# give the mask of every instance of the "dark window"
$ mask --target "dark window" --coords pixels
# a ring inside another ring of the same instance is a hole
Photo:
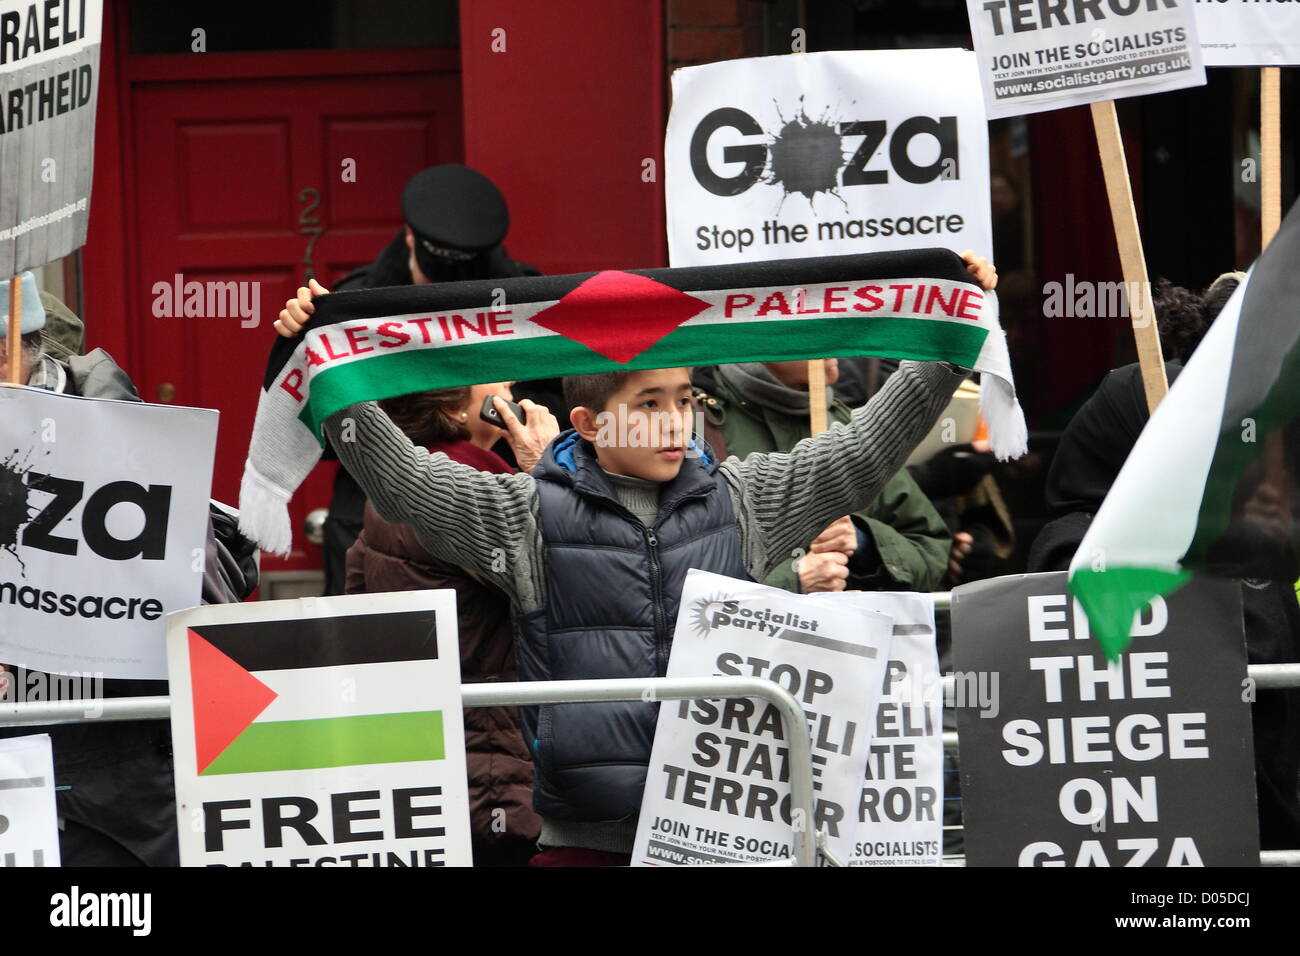
[[[178,3],[173,0],[130,0],[131,53],[136,54],[174,54],[194,52],[195,30],[203,30],[203,49],[209,53],[320,49],[344,49],[459,46],[458,7],[456,0],[320,0],[310,3],[280,4],[256,0],[227,0]]]

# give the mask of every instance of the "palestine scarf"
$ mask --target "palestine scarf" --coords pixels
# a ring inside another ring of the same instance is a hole
[[[1170,594],[1189,580],[1194,569],[1233,578],[1264,578],[1289,584],[1300,574],[1300,318],[1300,204],[1296,204],[1276,236],[1219,315],[1147,425],[1078,548],[1070,567],[1069,586],[1087,613],[1092,631],[1112,659],[1126,648],[1135,614],[1155,597]]]
[[[487,280],[334,293],[316,300],[314,316],[301,337],[278,339],[269,359],[241,487],[241,529],[268,551],[287,554],[292,540],[286,503],[322,455],[322,420],[353,403],[415,392],[489,382],[710,364],[866,356],[943,361],[984,372],[982,398],[994,451],[1003,459],[1024,453],[1027,429],[1015,393],[1005,339],[997,319],[997,299],[983,291],[951,250],[923,250],[713,266]]]

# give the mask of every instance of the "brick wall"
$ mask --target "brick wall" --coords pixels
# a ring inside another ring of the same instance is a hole
[[[746,0],[668,0],[666,5],[668,38],[667,50],[669,71],[676,68],[751,55],[747,50],[747,38],[751,36],[755,13],[751,8],[756,5]]]

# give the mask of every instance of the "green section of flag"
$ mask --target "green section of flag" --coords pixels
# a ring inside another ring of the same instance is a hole
[[[408,348],[353,361],[322,372],[312,379],[310,397],[298,417],[320,439],[320,421],[355,402],[378,400],[419,391],[526,377],[534,378],[726,363],[777,361],[823,357],[880,356],[927,361],[944,361],[968,368],[974,367],[988,332],[978,325],[958,321],[855,317],[851,318],[730,323],[681,327],[626,364],[617,363],[561,335],[415,350]]]
[[[1103,571],[1082,568],[1076,569],[1068,582],[1068,588],[1086,612],[1092,632],[1109,660],[1114,661],[1126,650],[1131,640],[1131,631],[1136,614],[1156,596],[1167,596],[1185,584],[1191,577],[1190,571],[1168,571],[1145,567],[1109,567]]]
[[[200,774],[205,776],[240,773],[319,769],[343,766],[393,763],[444,759],[445,754],[442,711],[429,711],[285,721],[253,722]]]

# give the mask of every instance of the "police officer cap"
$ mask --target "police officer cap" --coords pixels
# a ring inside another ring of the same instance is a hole
[[[460,164],[444,164],[424,170],[413,177],[404,188],[402,196],[402,216],[429,253],[444,259],[464,259],[491,249],[502,242],[508,230],[508,212],[503,196],[487,177]]]

